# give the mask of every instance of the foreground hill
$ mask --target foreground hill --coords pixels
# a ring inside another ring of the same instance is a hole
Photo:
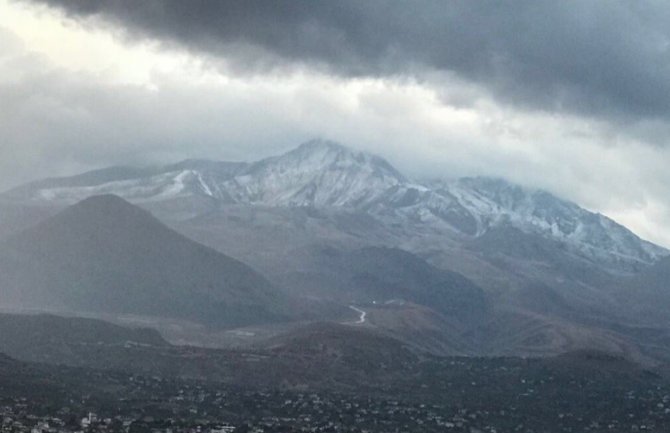
[[[589,378],[610,375],[640,376],[644,371],[640,366],[622,357],[591,350],[585,350],[545,360],[523,361],[508,357],[487,358],[443,357],[429,354],[410,342],[403,342],[372,327],[326,323],[313,323],[291,329],[252,348],[240,349],[211,349],[169,344],[154,331],[141,328],[128,328],[93,319],[67,318],[50,315],[30,315],[0,314],[0,352],[22,361],[142,374],[216,381],[251,387],[278,387],[340,390],[402,388],[415,386],[419,383],[429,384],[429,389],[449,377],[454,381],[466,383],[475,379],[467,366],[476,367],[488,375],[487,368],[515,364],[517,369],[523,366],[541,365],[566,375]]]
[[[372,329],[332,323],[314,323],[292,329],[253,348],[241,349],[211,349],[168,344],[156,331],[143,328],[129,328],[94,319],[70,318],[47,315],[0,314],[0,352],[22,361],[146,374],[220,381],[246,386],[305,386],[343,388],[352,388],[357,384],[369,386],[380,380],[388,380],[417,364],[421,358],[417,352],[394,338],[382,334]]]
[[[114,360],[108,350],[117,347],[118,354],[132,347],[163,348],[170,346],[157,331],[145,328],[132,328],[116,325],[100,320],[72,317],[68,318],[45,314],[37,314],[23,315],[2,313],[0,317],[0,352],[8,354],[15,358],[27,361],[78,366],[93,366],[100,367],[118,365],[119,360]],[[100,357],[100,364],[96,365],[95,357]]]
[[[516,431],[579,432],[642,431],[665,433],[670,427],[667,409],[670,388],[665,377],[618,357],[599,352],[585,351],[543,359],[436,357],[414,353],[405,346],[369,330],[349,326],[322,324],[302,328],[256,351],[221,351],[162,345],[114,344],[125,331],[109,325],[46,316],[29,319],[52,324],[62,320],[74,329],[91,327],[113,329],[112,335],[92,347],[86,333],[75,332],[67,342],[73,357],[45,358],[49,363],[34,364],[0,355],[0,403],[5,431],[22,431],[49,426],[60,431],[82,431],[81,419],[97,413],[91,430],[120,431],[147,431],[169,429],[189,431],[217,429],[232,424],[239,431],[356,431],[385,432],[399,430],[430,432]],[[52,345],[44,344],[54,332],[43,326],[43,335],[36,340],[35,352],[54,353]],[[0,335],[6,332],[5,324],[19,318],[12,316],[0,322]]]
[[[145,315],[188,319],[214,325],[235,325],[278,321],[287,317],[286,300],[280,296],[266,279],[244,264],[190,240],[166,227],[147,212],[115,196],[108,195],[89,198],[38,224],[0,243],[0,282],[3,287],[0,302],[16,306]]]

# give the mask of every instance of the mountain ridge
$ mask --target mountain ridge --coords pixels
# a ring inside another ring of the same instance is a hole
[[[188,160],[162,167],[103,169],[72,177],[33,182],[0,195],[1,199],[33,202],[70,203],[94,195],[112,193],[136,203],[160,203],[181,198],[198,197],[211,200],[216,204],[279,207],[329,208],[367,213],[386,224],[408,230],[423,229],[438,230],[465,239],[476,239],[494,227],[511,226],[527,233],[558,241],[568,246],[572,252],[596,263],[603,264],[613,271],[627,271],[651,264],[670,253],[664,248],[642,239],[623,226],[602,215],[588,211],[571,202],[559,198],[546,191],[524,188],[501,179],[482,177],[416,182],[407,178],[381,157],[358,151],[330,141],[312,140],[284,154],[249,163],[197,160]]]

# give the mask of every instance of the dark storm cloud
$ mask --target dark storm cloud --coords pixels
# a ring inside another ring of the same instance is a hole
[[[548,1],[526,0],[509,2],[493,1],[336,1],[266,1],[100,0],[35,0],[62,8],[73,16],[99,16],[129,29],[131,33],[175,42],[195,51],[232,58],[239,66],[253,69],[298,64],[326,67],[330,72],[348,76],[422,76],[422,72],[447,71],[481,84],[502,101],[531,108],[634,119],[663,117],[670,114],[670,5],[666,2],[634,1]]]

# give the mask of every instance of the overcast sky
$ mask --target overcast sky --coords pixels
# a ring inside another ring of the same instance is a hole
[[[670,247],[670,3],[663,1],[465,1],[328,1],[81,0],[0,0],[0,190],[44,176],[64,175],[109,165],[166,163],[188,158],[251,160],[285,151],[311,138],[326,138],[383,156],[407,174],[415,177],[500,176],[527,186],[542,188],[620,221],[644,237]]]

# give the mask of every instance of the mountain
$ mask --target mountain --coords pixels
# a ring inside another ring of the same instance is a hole
[[[91,245],[79,249],[77,229],[100,235],[97,224],[60,224],[58,229],[32,227],[3,241],[0,276],[17,302],[38,298],[44,304],[88,310],[149,314],[162,313],[151,301],[158,299],[171,317],[235,325],[279,321],[299,311],[344,322],[354,315],[349,305],[368,308],[371,323],[406,341],[421,340],[421,347],[446,353],[550,354],[588,347],[633,349],[644,346],[643,355],[670,352],[664,331],[650,323],[650,317],[660,317],[670,298],[647,295],[644,290],[626,290],[634,279],[668,259],[668,250],[643,240],[613,220],[546,192],[516,185],[501,179],[478,178],[411,180],[381,158],[327,141],[310,141],[284,154],[249,163],[190,160],[161,167],[103,169],[68,178],[42,180],[0,194],[0,204],[44,209],[59,208],[99,193],[114,193],[153,213],[170,228],[161,225],[161,235],[126,225],[108,233],[99,243],[123,243],[102,252]],[[193,253],[184,236],[210,248],[205,255],[224,254],[248,264],[274,283],[275,291],[264,278],[253,290],[231,290],[238,283],[221,282],[223,275],[258,275],[246,268],[228,273]],[[105,209],[91,218],[106,227],[114,222]],[[372,304],[404,300],[406,308],[372,308]],[[30,281],[31,293],[22,300],[19,283]],[[231,306],[224,318],[211,298]],[[8,217],[10,233],[21,226],[16,217]],[[108,261],[119,268],[112,277],[105,266]],[[431,332],[430,339],[419,339],[424,330]],[[63,238],[52,238],[57,233],[73,233]],[[82,285],[102,289],[85,292]],[[420,318],[422,325],[413,327],[414,318]],[[200,292],[211,283],[211,293]],[[245,308],[232,310],[238,301]]]
[[[91,197],[32,227],[0,243],[0,283],[3,287],[2,304],[42,308],[145,315],[187,319],[214,325],[238,325],[260,322],[273,322],[285,319],[287,302],[266,279],[244,264],[188,239],[165,226],[147,212],[113,195]]]
[[[295,207],[336,210],[370,215],[394,232],[403,232],[405,238],[429,232],[461,241],[476,239],[497,228],[510,227],[527,234],[558,241],[572,254],[615,272],[635,272],[668,254],[667,250],[643,240],[622,226],[602,215],[593,213],[544,191],[523,188],[500,179],[474,178],[420,182],[408,179],[380,157],[356,151],[328,141],[315,140],[304,144],[285,154],[252,163],[238,163],[190,160],[167,166],[141,169],[116,167],[87,173],[69,178],[43,180],[17,188],[2,195],[2,199],[34,203],[72,203],[96,194],[112,193],[148,207],[177,199],[207,199],[211,206],[198,212],[191,203],[188,214],[179,213],[178,219],[187,219],[212,210],[211,204],[263,207],[268,208]],[[168,219],[175,219],[174,208],[168,208]]]

